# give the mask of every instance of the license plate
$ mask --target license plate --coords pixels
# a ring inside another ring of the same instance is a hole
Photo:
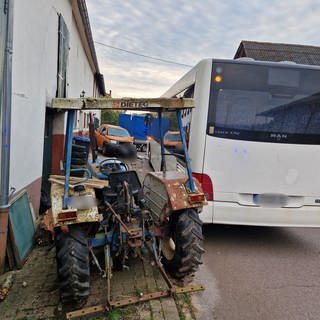
[[[285,207],[288,203],[288,196],[281,194],[253,194],[253,202],[257,205],[263,207],[269,207],[274,208]]]

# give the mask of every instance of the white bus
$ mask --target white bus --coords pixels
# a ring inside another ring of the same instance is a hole
[[[162,97],[187,97],[194,98],[196,106],[192,113],[189,141],[189,153],[194,174],[201,182],[209,204],[200,215],[204,223],[213,223],[249,225],[310,227],[320,227],[320,67],[310,66],[284,62],[263,62],[250,59],[226,60],[206,59],[201,61],[166,92]]]

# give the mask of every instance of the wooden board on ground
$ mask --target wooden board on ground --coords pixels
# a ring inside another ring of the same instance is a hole
[[[35,229],[32,216],[32,209],[31,211],[28,195],[26,191],[24,191],[10,201],[9,218],[9,235],[17,267],[20,268],[22,267],[24,261],[32,247],[34,242]]]

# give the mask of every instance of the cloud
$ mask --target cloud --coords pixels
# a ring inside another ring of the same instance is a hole
[[[87,0],[88,9],[94,40],[110,45],[143,54],[170,60],[189,65],[194,65],[203,58],[211,57],[222,58],[232,58],[241,40],[249,40],[318,45],[318,2],[314,0],[255,0],[241,1],[233,0],[219,1],[205,0],[192,3],[186,0],[170,0],[150,1],[146,0],[126,1],[96,0]],[[151,96],[159,96],[165,91],[180,77],[189,70],[188,68],[157,62],[122,52],[96,44],[96,47],[100,68],[104,74],[107,89],[112,89],[114,96],[142,96],[147,94]]]

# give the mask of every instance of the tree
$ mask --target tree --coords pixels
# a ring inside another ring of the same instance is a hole
[[[107,124],[118,125],[118,120],[119,114],[122,112],[110,110],[103,110],[101,113],[101,124]]]

